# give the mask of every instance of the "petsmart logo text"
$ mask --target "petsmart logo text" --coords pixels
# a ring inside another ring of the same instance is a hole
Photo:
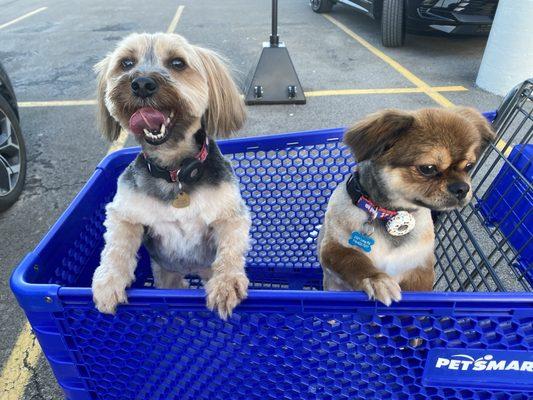
[[[524,350],[478,349],[450,348],[435,348],[428,351],[422,378],[424,384],[430,386],[476,388],[482,389],[520,391],[533,391],[533,352]]]
[[[465,354],[454,354],[450,358],[438,357],[435,364],[435,368],[440,368],[452,370],[473,371],[518,371],[533,372],[533,361],[509,360],[500,360],[494,359],[494,355],[488,354],[476,359],[475,358]]]

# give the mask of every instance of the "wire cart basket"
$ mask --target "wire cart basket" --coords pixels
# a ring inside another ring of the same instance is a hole
[[[533,145],[531,140],[533,133],[533,81],[530,80],[512,91],[502,104],[493,123],[498,137],[489,150],[483,155],[473,173],[473,201],[462,210],[442,215],[436,227],[437,240],[437,289],[456,291],[531,291],[533,283],[533,194],[532,190],[533,174]]]
[[[115,195],[117,177],[140,151],[128,148],[110,155],[102,162],[81,192],[33,252],[27,255],[11,276],[11,285],[68,400],[112,399],[207,399],[346,399],[479,399],[524,400],[533,398],[533,306],[531,252],[533,84],[530,80],[514,90],[496,113],[486,114],[494,123],[498,138],[473,171],[474,199],[464,210],[439,215],[436,225],[437,278],[434,293],[404,293],[402,301],[389,307],[368,300],[362,292],[321,292],[321,271],[316,256],[316,239],[330,193],[354,167],[353,159],[341,142],[343,128],[221,141],[220,148],[232,161],[244,198],[252,213],[252,247],[246,262],[251,284],[249,296],[226,322],[206,309],[203,290],[195,276],[190,279],[192,289],[168,290],[154,289],[147,254],[141,248],[135,284],[128,292],[129,304],[120,306],[115,316],[100,314],[92,302],[90,284],[103,244],[104,207]]]

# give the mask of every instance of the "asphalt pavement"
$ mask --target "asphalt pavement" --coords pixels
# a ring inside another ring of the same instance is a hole
[[[132,32],[167,31],[179,6],[184,6],[175,31],[185,36],[193,43],[213,49],[227,57],[241,86],[257,58],[263,41],[267,41],[270,27],[270,2],[238,0],[172,1],[163,0],[103,1],[34,0],[21,2],[0,0],[0,26],[41,8],[46,8],[0,29],[0,60],[10,75],[20,104],[21,123],[28,154],[28,169],[26,185],[22,196],[15,206],[0,216],[0,363],[3,367],[0,389],[1,399],[60,399],[61,393],[44,358],[35,352],[36,362],[28,362],[28,350],[18,342],[26,320],[8,287],[9,275],[24,255],[32,250],[80,189],[108,150],[109,145],[99,135],[95,126],[95,78],[92,68],[123,37]],[[405,47],[389,50],[381,45],[379,24],[345,6],[336,6],[329,15],[330,19],[312,12],[306,0],[281,0],[278,32],[288,48],[304,90],[309,94],[306,105],[250,106],[248,122],[238,135],[249,136],[349,125],[368,113],[387,107],[410,109],[441,105],[446,101],[459,105],[470,105],[482,110],[494,110],[502,99],[473,86],[487,39],[478,37],[422,36],[408,35]],[[402,73],[380,55],[385,55],[406,69],[409,73]],[[71,105],[73,100],[88,100],[88,105]],[[135,144],[130,137],[125,146]],[[422,87],[413,77],[428,85]]]

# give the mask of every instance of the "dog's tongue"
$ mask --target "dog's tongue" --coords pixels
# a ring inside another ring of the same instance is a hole
[[[138,110],[130,117],[129,124],[130,129],[134,134],[139,135],[143,134],[143,130],[147,129],[151,131],[159,131],[161,126],[166,120],[167,116],[160,111],[150,107],[145,107]]]

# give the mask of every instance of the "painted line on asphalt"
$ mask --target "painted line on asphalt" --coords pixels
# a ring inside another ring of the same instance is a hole
[[[57,101],[26,101],[18,102],[18,106],[22,108],[45,107],[54,107],[75,106],[85,106],[90,105],[92,106],[97,104],[97,100],[59,100]]]
[[[377,48],[372,45],[341,22],[329,15],[322,14],[324,17],[364,47],[393,68],[420,89],[428,96],[441,106],[448,107],[455,106],[452,102],[436,91],[432,89],[432,87],[398,62]]]
[[[306,91],[304,96],[311,97],[334,96],[356,95],[373,94],[398,94],[421,93],[425,93],[425,88],[416,87],[414,88],[387,88],[365,89],[346,89],[328,90]],[[436,87],[430,88],[436,92],[468,91],[468,89],[462,86],[443,86],[441,87]]]
[[[177,8],[177,9],[175,14],[166,32],[169,33],[174,33],[178,23],[181,17],[183,10],[185,6],[181,5]]]
[[[108,155],[114,152],[123,148],[126,142],[128,135],[128,133],[122,129],[121,130],[119,136],[116,140],[112,142],[107,151],[106,155]]]
[[[399,94],[420,93],[424,93],[424,89],[415,87],[413,88],[388,88],[366,89],[340,89],[326,90],[306,91],[304,95],[311,97],[338,96],[349,95],[380,94]],[[93,99],[86,100],[63,100],[41,101],[22,101],[18,102],[18,107],[23,108],[50,107],[92,106],[96,105],[97,101]],[[431,90],[437,92],[445,92],[468,91],[468,89],[462,86],[441,86],[437,87],[432,87]]]
[[[37,364],[41,352],[41,348],[32,331],[29,322],[26,322],[21,333],[20,333],[8,359],[4,365],[0,378],[0,398],[4,400],[19,400],[23,395],[27,384],[30,378],[30,374]]]
[[[3,29],[16,23],[29,17],[34,15],[47,9],[49,7],[42,7],[40,8],[35,10],[16,18],[1,25],[0,24],[0,29]]]

